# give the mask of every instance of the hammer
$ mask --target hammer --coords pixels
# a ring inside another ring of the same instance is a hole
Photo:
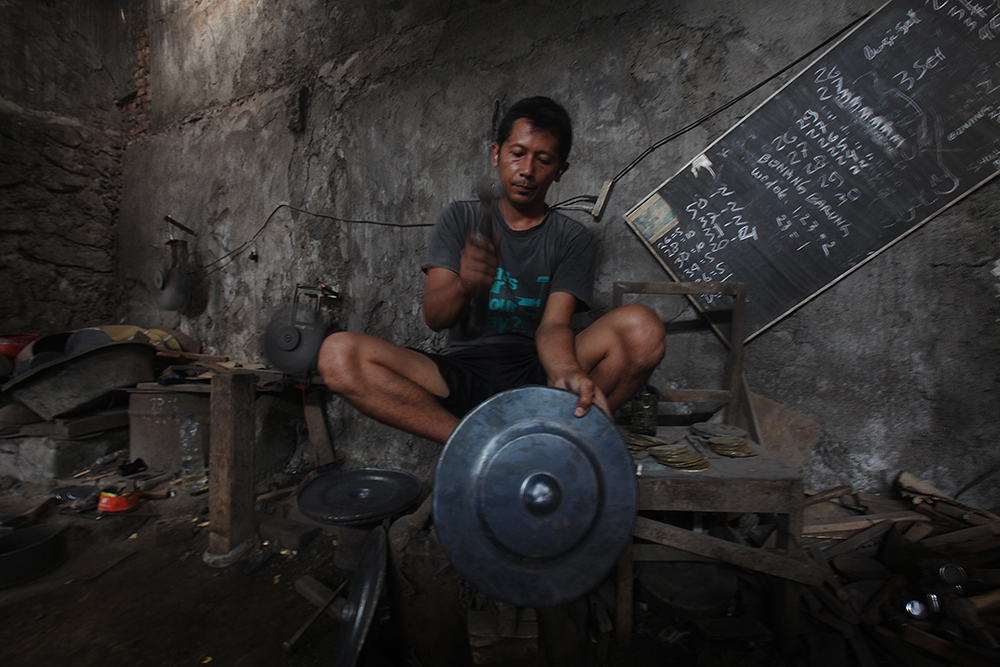
[[[475,245],[481,249],[493,239],[493,210],[492,206],[494,198],[492,183],[489,179],[483,179],[477,185],[477,193],[480,203],[481,214],[477,230]],[[471,329],[478,334],[485,332],[488,318],[488,292],[477,296],[473,304],[470,320]]]

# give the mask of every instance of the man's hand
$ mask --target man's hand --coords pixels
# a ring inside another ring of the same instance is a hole
[[[435,331],[441,331],[455,325],[467,313],[472,298],[486,296],[495,279],[499,262],[498,244],[473,234],[461,252],[459,272],[439,267],[432,267],[428,270],[423,303],[424,319],[428,326]]]
[[[470,298],[482,295],[491,288],[496,276],[499,260],[496,244],[490,240],[478,234],[473,234],[461,252],[459,277],[462,291]]]
[[[552,386],[571,391],[579,396],[574,411],[575,417],[583,417],[590,409],[592,405],[597,405],[608,417],[612,418],[611,410],[604,394],[591,378],[580,370],[573,370],[552,382]]]

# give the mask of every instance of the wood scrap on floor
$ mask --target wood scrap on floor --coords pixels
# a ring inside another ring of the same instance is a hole
[[[767,452],[789,467],[797,471],[802,470],[817,444],[823,427],[817,422],[781,404],[762,396],[751,392],[750,397],[760,436],[760,443]]]
[[[878,494],[845,492],[842,486],[814,494],[805,511],[802,541],[807,555],[827,576],[820,586],[802,586],[803,612],[816,632],[840,635],[853,656],[844,664],[870,664],[877,656],[902,664],[940,664],[941,659],[963,667],[1000,664],[1000,626],[991,612],[1000,608],[1000,517],[960,502],[909,473],[900,474],[893,493]]]

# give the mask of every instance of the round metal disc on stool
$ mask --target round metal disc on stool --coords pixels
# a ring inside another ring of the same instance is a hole
[[[615,425],[595,406],[581,419],[572,414],[578,397],[567,391],[545,387],[524,387],[499,394],[479,405],[463,419],[448,441],[438,463],[433,501],[435,528],[450,562],[469,583],[493,599],[523,607],[553,606],[576,599],[594,587],[618,560],[630,540],[637,509],[637,490],[632,460]]]
[[[298,501],[299,509],[309,518],[325,523],[337,525],[361,525],[376,522],[401,512],[415,501],[420,491],[420,481],[413,475],[405,471],[390,469],[360,468],[355,469],[332,471],[320,475],[306,486],[300,494]]]
[[[359,567],[351,581],[349,597],[342,611],[340,630],[332,664],[336,667],[354,667],[372,622],[383,586],[385,577],[387,557],[387,543],[385,529],[378,525],[371,533],[366,540],[363,548]]]

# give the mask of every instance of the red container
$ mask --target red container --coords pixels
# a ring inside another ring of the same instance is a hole
[[[36,334],[0,334],[0,353],[7,357],[14,365],[17,354],[39,336]]]
[[[100,494],[97,510],[103,512],[119,512],[128,511],[136,508],[139,503],[139,495],[138,491],[118,493],[111,491],[105,491]]]

